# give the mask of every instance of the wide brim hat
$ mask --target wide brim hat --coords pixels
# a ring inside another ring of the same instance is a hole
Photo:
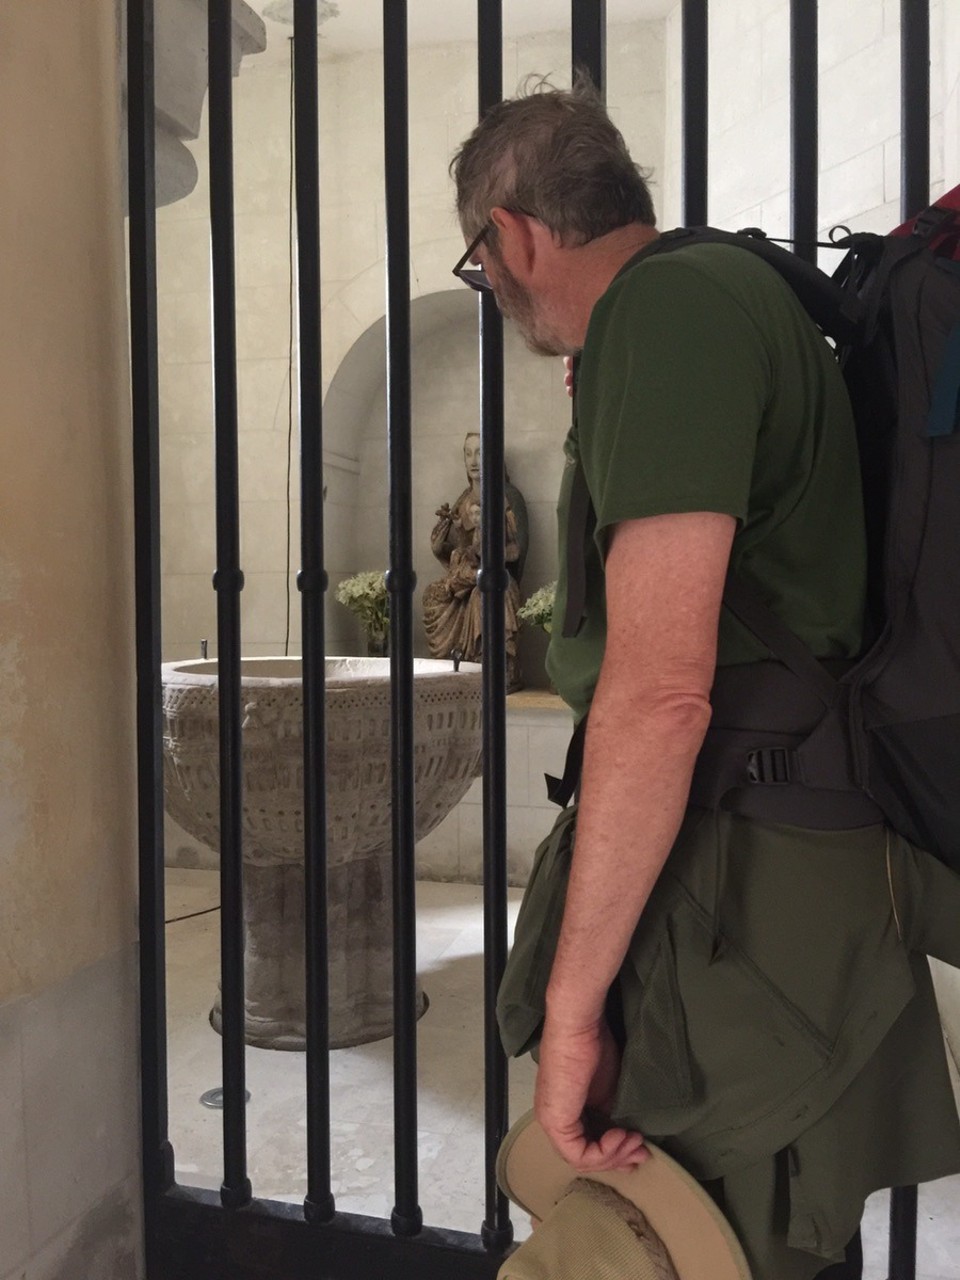
[[[632,1170],[581,1174],[557,1153],[531,1111],[512,1126],[500,1149],[497,1164],[497,1182],[510,1200],[541,1223],[530,1238],[503,1264],[497,1280],[642,1280],[662,1280],[675,1275],[680,1280],[752,1280],[747,1260],[732,1228],[706,1190],[668,1154],[647,1142],[648,1159]],[[617,1196],[605,1195],[601,1187],[610,1188]],[[670,1259],[666,1265],[662,1257],[664,1248]],[[640,1211],[637,1217],[630,1212],[631,1205]]]

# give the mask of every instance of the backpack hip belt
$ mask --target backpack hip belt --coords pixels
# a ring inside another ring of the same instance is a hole
[[[857,782],[850,754],[845,709],[840,703],[829,706],[795,674],[777,662],[718,668],[711,696],[713,716],[693,774],[689,801],[698,807],[727,809],[755,820],[825,830],[846,830],[883,822],[883,813]],[[837,675],[851,664],[832,664]]]

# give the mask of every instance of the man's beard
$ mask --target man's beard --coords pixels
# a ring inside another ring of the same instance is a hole
[[[495,296],[503,316],[515,324],[529,349],[536,354],[545,356],[570,355],[569,344],[563,342],[556,333],[539,320],[530,292],[524,287],[501,261],[497,265],[497,282]]]

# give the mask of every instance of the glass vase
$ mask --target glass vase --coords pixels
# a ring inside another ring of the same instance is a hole
[[[366,639],[367,645],[367,656],[372,657],[387,657],[389,654],[389,637],[388,633],[367,633]]]

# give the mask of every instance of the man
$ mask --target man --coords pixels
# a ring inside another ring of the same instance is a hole
[[[876,823],[841,831],[793,828],[688,804],[691,779],[709,722],[716,668],[769,659],[767,651],[721,605],[731,566],[821,658],[852,658],[861,646],[866,554],[856,446],[849,401],[831,351],[775,270],[735,246],[703,245],[633,260],[658,234],[646,185],[592,89],[581,83],[571,93],[543,90],[493,108],[453,160],[459,214],[475,286],[487,282],[534,352],[581,357],[560,507],[561,568],[547,669],[579,721],[589,711],[578,807],[566,810],[538,854],[500,998],[501,1029],[508,1053],[539,1052],[536,1113],[559,1153],[585,1173],[642,1162],[644,1134],[664,1145],[711,1189],[743,1241],[757,1280],[852,1280],[862,1274],[857,1228],[865,1195],[876,1188],[936,1178],[960,1170],[960,1137],[916,904],[909,896],[929,868],[898,838]],[[561,629],[569,596],[567,537],[576,478],[581,468],[590,500],[582,616]]]

